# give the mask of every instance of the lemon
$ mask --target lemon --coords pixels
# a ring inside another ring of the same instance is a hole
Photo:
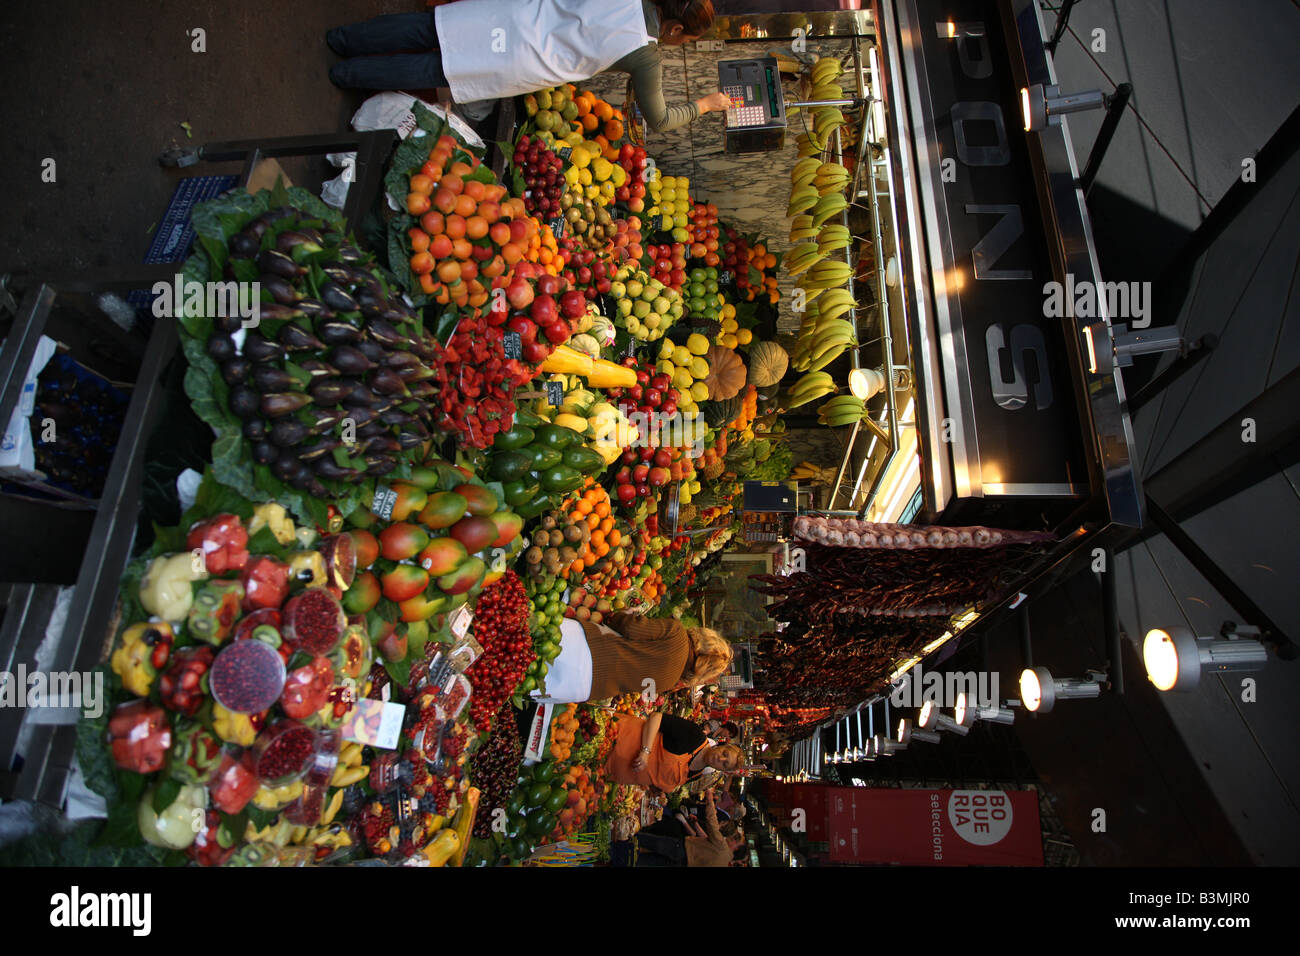
[[[697,381],[689,386],[689,392],[694,402],[702,402],[708,400],[709,396],[709,391],[707,385],[702,381]]]
[[[671,214],[666,211],[663,215],[663,228],[666,232],[673,228],[673,220]]]
[[[739,344],[736,334],[724,333],[721,337],[723,347],[730,349],[734,349]]]
[[[592,182],[592,174],[590,170],[587,166],[584,165],[579,167],[578,180],[581,185],[586,186],[590,185]]]
[[[667,180],[665,180],[665,186],[660,192],[659,196],[661,203],[667,203],[671,204],[676,198],[676,191],[671,185],[667,185]]]
[[[735,333],[738,328],[738,324],[734,318],[727,317],[723,319],[721,323],[722,332],[727,333]]]
[[[685,346],[676,346],[673,351],[672,360],[676,366],[688,366],[691,359],[691,354]]]
[[[705,359],[698,356],[692,359],[690,366],[690,371],[693,378],[697,380],[705,378],[709,373],[709,365]]]
[[[707,338],[699,333],[692,333],[688,338],[686,345],[689,352],[697,356],[701,356],[708,352],[709,344]]]
[[[656,363],[657,371],[665,375],[673,376],[676,371],[676,366],[672,363],[670,359],[662,359]],[[671,353],[671,343],[665,340],[666,345]]]
[[[674,349],[674,345],[670,342],[665,342],[661,347],[658,358],[662,360],[667,360],[671,361]]]
[[[693,387],[694,379],[689,370],[685,368],[677,368],[673,373],[672,380],[673,386],[680,391],[688,390]]]
[[[572,150],[570,158],[572,166],[577,167],[579,170],[587,168],[591,162],[592,154],[581,148],[577,148]]]
[[[752,331],[748,329],[739,329],[735,334],[738,345],[747,345],[751,343],[753,339]]]

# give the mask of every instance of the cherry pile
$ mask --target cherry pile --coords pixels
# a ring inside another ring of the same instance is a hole
[[[497,432],[508,430],[513,422],[515,407],[512,396],[515,389],[532,378],[535,370],[523,362],[505,357],[503,330],[492,323],[489,313],[481,318],[463,315],[448,346],[441,350],[437,361],[440,390],[436,399],[445,412],[437,427],[443,430],[456,433],[462,441],[476,448],[488,448]]]
[[[563,163],[558,156],[549,149],[542,140],[525,135],[520,138],[513,156],[513,165],[520,171],[526,188],[524,199],[526,211],[543,219],[549,219],[561,213],[560,201],[566,185],[563,173]]]
[[[475,638],[484,650],[465,673],[473,688],[470,704],[470,715],[475,727],[481,731],[491,729],[493,716],[511,697],[523,678],[527,668],[535,659],[529,625],[530,607],[523,584],[515,572],[509,570],[501,579],[483,590],[474,609],[473,630]]]
[[[496,717],[495,729],[484,746],[472,757],[472,782],[481,792],[479,810],[475,818],[473,835],[482,838],[490,837],[495,809],[506,807],[516,786],[522,757],[522,750],[511,707],[507,705],[502,707]]]

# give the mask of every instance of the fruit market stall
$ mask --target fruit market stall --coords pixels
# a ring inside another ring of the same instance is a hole
[[[612,855],[609,849],[677,800],[605,778],[621,712],[740,719],[752,754],[776,754],[793,737],[887,682],[898,666],[946,640],[1056,540],[1048,529],[907,525],[881,513],[830,513],[846,468],[916,454],[918,398],[898,272],[897,207],[878,104],[888,80],[865,33],[838,33],[807,55],[774,57],[796,110],[776,210],[755,222],[750,194],[724,184],[718,155],[697,166],[690,149],[656,151],[603,81],[538,90],[519,99],[517,129],[499,145],[502,174],[438,114],[413,101],[407,135],[388,160],[381,233],[358,238],[358,226],[301,188],[227,193],[194,209],[195,245],[182,277],[202,288],[225,282],[257,291],[255,320],[200,296],[177,303],[178,401],[193,411],[205,452],[186,474],[165,476],[181,504],[149,524],[105,571],[121,582],[100,668],[109,706],[79,725],[78,758],[87,786],[107,807],[98,842],[129,862],[261,865],[348,864],[492,866]],[[748,633],[745,674],[729,674],[709,710],[698,695],[654,689],[605,701],[554,703],[544,697],[566,619],[600,626],[624,610],[699,625],[718,591],[752,604],[768,634]],[[833,493],[764,541],[745,502],[757,488],[800,497],[799,477],[827,480]],[[744,549],[775,573],[756,577],[724,553]]]

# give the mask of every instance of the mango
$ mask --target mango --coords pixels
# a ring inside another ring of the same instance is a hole
[[[439,577],[452,571],[470,555],[464,544],[454,538],[443,537],[432,540],[419,554],[418,563],[433,577]]]
[[[502,511],[491,514],[489,518],[497,528],[498,535],[491,543],[491,547],[507,547],[520,535],[524,523],[523,518],[511,511]]]
[[[454,488],[454,493],[463,496],[467,503],[466,507],[470,515],[477,516],[487,516],[492,514],[500,507],[500,503],[493,492],[484,486],[466,483]]]
[[[487,517],[471,515],[462,519],[452,526],[449,534],[463,545],[469,554],[477,553],[490,546],[499,536],[497,525]]]
[[[427,503],[418,515],[419,522],[431,530],[439,530],[449,527],[465,516],[468,506],[468,502],[465,496],[457,492],[443,491],[428,496]]]
[[[381,593],[379,582],[375,575],[369,571],[365,571],[356,577],[352,585],[343,595],[342,602],[344,609],[350,614],[366,614],[375,607],[380,599]]]
[[[481,582],[487,570],[486,564],[480,558],[469,558],[454,571],[438,578],[436,583],[439,589],[450,595],[461,595],[469,591]],[[484,520],[482,519],[465,519],[469,520]]]

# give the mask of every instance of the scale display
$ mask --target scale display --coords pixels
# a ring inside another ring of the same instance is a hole
[[[730,97],[731,105],[725,112],[725,151],[732,153],[744,153],[776,150],[783,147],[787,122],[778,62],[772,57],[754,59],[721,61],[718,65],[720,90]]]

